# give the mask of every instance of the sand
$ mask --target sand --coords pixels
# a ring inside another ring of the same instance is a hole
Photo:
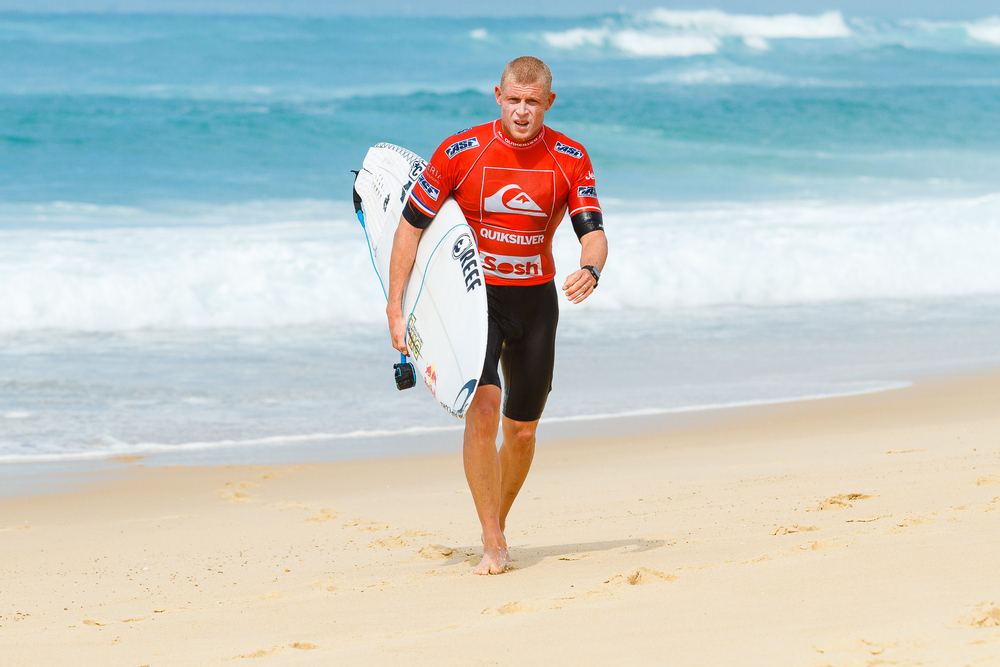
[[[0,664],[7,665],[459,665],[1000,665],[1000,375],[924,380],[910,388],[878,394],[705,414],[698,424],[664,422],[658,433],[542,445],[507,528],[515,568],[501,576],[475,577],[479,531],[457,451],[451,456],[406,460],[255,467],[151,467],[126,462],[111,477],[71,493],[0,500]]]

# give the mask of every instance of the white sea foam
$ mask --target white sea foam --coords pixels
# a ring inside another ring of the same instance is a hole
[[[585,47],[613,48],[634,57],[683,57],[715,54],[721,49],[723,37],[739,37],[748,48],[760,51],[771,49],[768,39],[825,39],[851,36],[852,32],[839,12],[834,11],[815,16],[792,14],[772,16],[737,15],[714,10],[702,11],[679,11],[658,9],[646,14],[638,15],[634,21],[637,25],[609,23],[597,28],[574,28],[560,32],[546,32],[542,36],[550,46],[563,49],[573,49]]]
[[[121,331],[149,329],[265,328],[300,325],[372,321],[379,316],[383,297],[371,265],[361,225],[341,214],[340,220],[295,219],[296,206],[304,218],[314,217],[330,207],[289,202],[287,215],[278,214],[279,203],[202,208],[193,218],[183,215],[127,209],[60,205],[40,208],[37,218],[59,216],[62,227],[75,219],[82,229],[10,229],[0,232],[0,332],[52,329],[76,331]],[[134,226],[99,228],[116,222]]]
[[[969,36],[973,39],[983,42],[1000,46],[1000,17],[990,17],[971,23],[965,24],[965,28]]]
[[[79,331],[124,331],[146,329],[268,328],[308,325],[337,325],[382,321],[384,300],[361,229],[348,204],[300,204],[300,219],[280,222],[279,204],[214,207],[200,212],[201,226],[183,225],[180,218],[134,210],[69,207],[65,218],[134,220],[146,215],[158,226],[39,230],[11,229],[0,232],[0,332],[54,330]],[[800,202],[718,205],[636,212],[605,201],[612,252],[598,296],[582,305],[587,309],[668,311],[678,307],[732,304],[766,305],[891,298],[911,299],[1000,294],[1000,195],[972,199],[866,203]],[[578,262],[579,244],[565,228],[556,235],[555,252],[561,276]],[[305,219],[309,213],[330,219]]]
[[[849,36],[853,33],[845,23],[841,12],[831,11],[815,16],[807,16],[796,14],[787,14],[771,16],[730,14],[716,10],[694,11],[679,11],[663,9],[655,9],[649,15],[651,21],[676,28],[720,36],[729,35],[747,38],[779,39],[783,38],[824,39]]]
[[[1000,294],[1000,195],[973,199],[852,204],[820,202],[737,205],[616,215],[612,207],[605,211],[611,251],[599,293],[581,306],[586,308],[668,310],[679,307],[732,304],[769,305],[894,298],[905,299]],[[574,238],[558,237],[554,247],[558,267],[573,267],[580,253]]]
[[[715,36],[657,34],[649,31],[625,30],[609,35],[609,42],[615,47],[627,54],[640,57],[681,57],[699,55],[709,55],[717,52],[720,42]]]
[[[719,65],[695,66],[688,68],[672,68],[643,77],[642,81],[649,84],[668,83],[683,85],[724,85],[743,84],[776,86],[788,83],[789,79],[784,76],[749,67],[726,64]]]

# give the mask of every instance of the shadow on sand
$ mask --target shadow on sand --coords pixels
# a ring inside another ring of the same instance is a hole
[[[546,560],[580,560],[592,553],[619,550],[623,553],[639,553],[659,548],[667,543],[663,540],[625,539],[592,542],[561,544],[532,547],[512,547],[509,552],[513,562],[509,570],[525,569]],[[482,558],[482,547],[477,545],[456,548],[450,558],[442,564],[448,566],[466,562],[476,566]]]

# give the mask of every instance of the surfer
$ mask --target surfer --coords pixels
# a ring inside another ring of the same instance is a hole
[[[551,387],[558,308],[554,262],[551,249],[553,234],[567,212],[581,244],[580,268],[569,274],[561,287],[568,300],[577,304],[589,297],[597,286],[608,252],[591,161],[582,145],[544,125],[544,116],[556,100],[549,68],[539,59],[525,55],[507,64],[494,93],[501,112],[498,120],[465,130],[443,141],[409,194],[395,237],[391,256],[387,315],[393,346],[406,355],[405,323],[401,307],[403,287],[412,267],[420,236],[449,194],[455,198],[477,235],[486,284],[489,316],[486,360],[478,388],[467,412],[463,451],[466,476],[481,524],[484,554],[475,574],[499,574],[511,563],[504,534],[506,517],[527,475],[534,454],[536,429]],[[495,440],[502,425],[502,444],[498,453]],[[502,395],[498,366],[503,370],[505,391]]]

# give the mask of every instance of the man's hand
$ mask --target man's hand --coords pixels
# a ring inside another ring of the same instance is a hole
[[[586,269],[579,269],[568,276],[562,288],[566,295],[567,299],[575,303],[580,303],[593,293],[597,283],[590,271]]]
[[[583,267],[589,265],[597,267],[598,271],[603,271],[608,251],[607,239],[604,230],[595,230],[584,235],[581,239],[581,255],[580,262]],[[592,294],[597,285],[597,281],[588,269],[582,268],[568,275],[562,288],[569,300],[576,304],[580,303]]]
[[[406,329],[406,323],[401,310],[398,305],[394,310],[387,306],[386,312],[388,321],[392,345],[395,349],[405,355],[409,354],[405,341]]]
[[[400,219],[394,238],[390,260],[388,300],[386,311],[390,334],[393,347],[404,355],[408,355],[405,338],[406,324],[402,310],[402,299],[405,283],[412,268],[422,230],[413,226],[403,218]]]

